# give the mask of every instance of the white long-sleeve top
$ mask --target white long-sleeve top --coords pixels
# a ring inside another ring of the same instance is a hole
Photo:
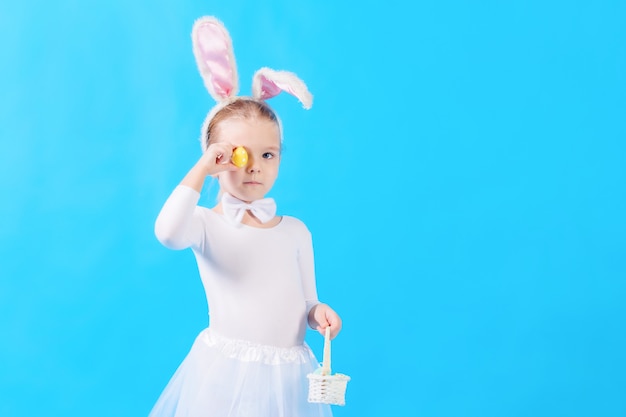
[[[200,194],[194,189],[179,184],[168,198],[156,220],[155,233],[159,241],[166,247],[177,250],[191,248],[195,256],[207,299],[210,316],[210,328],[227,337],[280,347],[291,347],[303,344],[309,310],[318,303],[315,279],[313,247],[310,231],[302,221],[290,216],[282,216],[280,223],[271,228],[257,228],[241,224],[233,225],[224,216],[198,204]]]

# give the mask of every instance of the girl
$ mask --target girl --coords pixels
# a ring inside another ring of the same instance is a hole
[[[210,309],[210,326],[199,334],[189,352],[154,406],[150,416],[221,417],[237,416],[278,417],[331,416],[330,406],[307,402],[307,375],[317,369],[317,361],[304,340],[306,324],[322,333],[329,327],[333,339],[341,329],[341,319],[334,310],[317,300],[311,235],[304,223],[291,216],[276,216],[275,200],[265,197],[277,178],[281,156],[282,132],[280,120],[264,100],[285,90],[294,95],[308,108],[312,99],[305,85],[294,74],[262,68],[253,77],[253,97],[237,97],[237,77],[230,38],[222,24],[210,16],[196,21],[192,34],[194,49],[200,72],[210,93],[219,103],[208,114],[202,129],[201,139],[203,154],[168,198],[156,221],[155,232],[160,242],[170,249],[192,248]],[[220,186],[219,203],[211,209],[197,205],[205,180],[209,176],[216,178]],[[236,166],[231,158],[235,149],[247,151],[247,160],[242,167]]]

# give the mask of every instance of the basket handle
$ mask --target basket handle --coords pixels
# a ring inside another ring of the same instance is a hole
[[[322,364],[321,375],[331,375],[331,357],[330,334],[330,326],[327,326],[325,330],[325,335],[323,355],[323,360]]]

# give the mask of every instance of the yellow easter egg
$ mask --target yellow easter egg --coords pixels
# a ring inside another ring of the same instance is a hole
[[[246,165],[248,160],[248,156],[247,152],[244,147],[240,146],[236,148],[233,151],[231,158],[232,163],[236,166],[241,168],[245,166]]]

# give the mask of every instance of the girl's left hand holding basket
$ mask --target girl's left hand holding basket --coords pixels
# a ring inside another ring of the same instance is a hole
[[[326,327],[330,327],[330,340],[334,339],[338,334],[342,327],[342,321],[338,314],[329,306],[323,303],[321,303],[314,306],[309,313],[308,319],[310,327],[316,330],[322,335],[325,335],[325,331]]]

